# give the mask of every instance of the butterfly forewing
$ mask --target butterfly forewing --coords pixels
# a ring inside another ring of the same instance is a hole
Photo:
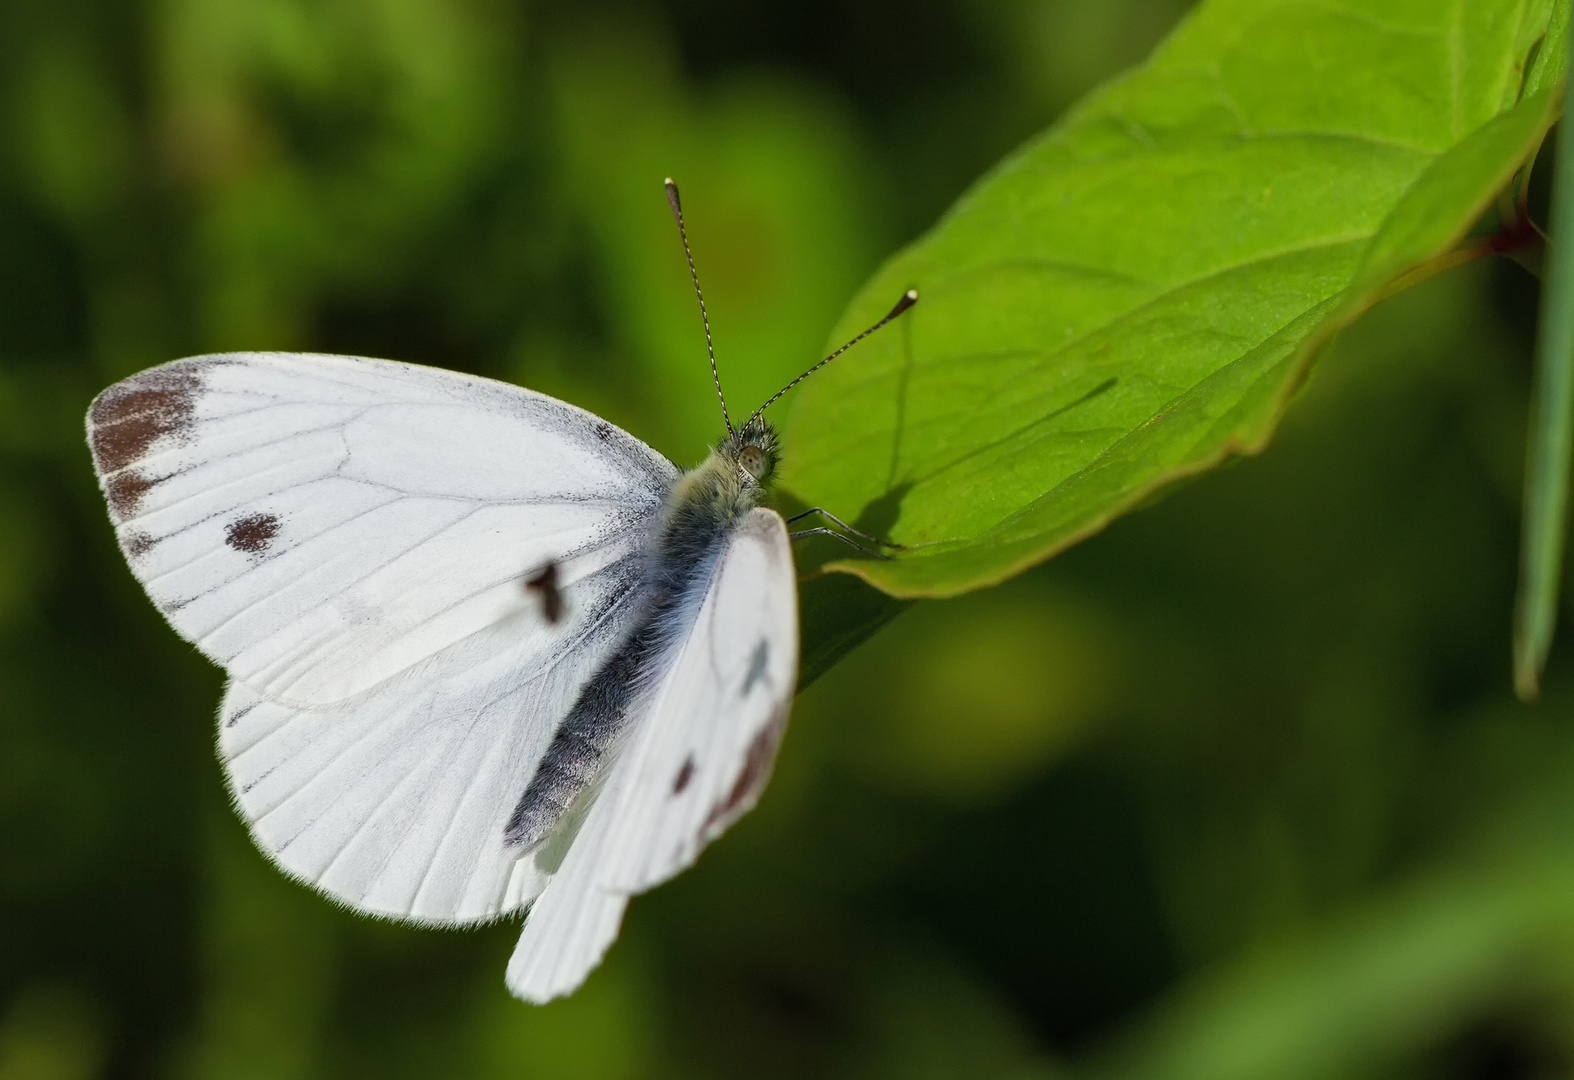
[[[635,554],[676,473],[670,463],[619,429],[581,410],[527,390],[431,368],[351,358],[289,354],[231,354],[189,359],[150,370],[105,390],[89,413],[90,444],[123,549],[137,576],[176,629],[240,682],[275,700],[313,706],[343,700],[536,603],[523,585],[544,563],[555,561],[568,572],[564,584]]]

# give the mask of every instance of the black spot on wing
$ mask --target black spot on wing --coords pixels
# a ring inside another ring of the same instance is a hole
[[[676,796],[682,793],[689,785],[695,773],[695,765],[693,755],[688,755],[683,763],[673,782],[671,795]]]
[[[526,591],[539,594],[541,598],[543,614],[548,623],[556,625],[561,619],[564,609],[563,595],[558,583],[557,563],[550,561],[525,582]]]
[[[232,521],[226,526],[225,543],[235,550],[248,554],[259,555],[265,553],[280,530],[280,519],[274,514],[251,514]]]

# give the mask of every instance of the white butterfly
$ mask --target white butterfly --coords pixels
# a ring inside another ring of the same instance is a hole
[[[786,522],[759,504],[776,463],[776,434],[758,410],[687,474],[626,432],[580,409],[529,390],[452,372],[381,360],[305,354],[240,353],[193,357],[146,370],[103,391],[88,412],[89,444],[122,550],[150,597],[179,633],[229,673],[217,740],[234,800],[259,846],[286,871],[358,911],[440,926],[482,922],[530,907],[506,980],[518,997],[542,1002],[577,988],[614,940],[628,897],[676,874],[756,801],[773,764],[795,688],[798,653],[796,582]],[[868,334],[913,304],[912,291]],[[677,189],[667,192],[682,235]]]

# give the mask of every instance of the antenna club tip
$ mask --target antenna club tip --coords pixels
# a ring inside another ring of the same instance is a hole
[[[889,321],[895,318],[917,303],[919,296],[918,289],[908,289],[882,322]]]
[[[663,183],[666,188],[675,188],[676,186],[674,180],[670,176],[663,179]]]

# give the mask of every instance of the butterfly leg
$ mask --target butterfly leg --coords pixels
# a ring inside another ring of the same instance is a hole
[[[837,539],[863,553],[882,560],[891,560],[892,556],[866,547],[832,529],[825,527],[818,527],[789,533],[792,541],[815,535],[826,535]]]
[[[903,545],[889,541],[885,541],[857,529],[820,507],[815,507],[786,519],[788,525],[814,514],[818,514],[845,530],[877,546],[901,550],[905,550]]]

